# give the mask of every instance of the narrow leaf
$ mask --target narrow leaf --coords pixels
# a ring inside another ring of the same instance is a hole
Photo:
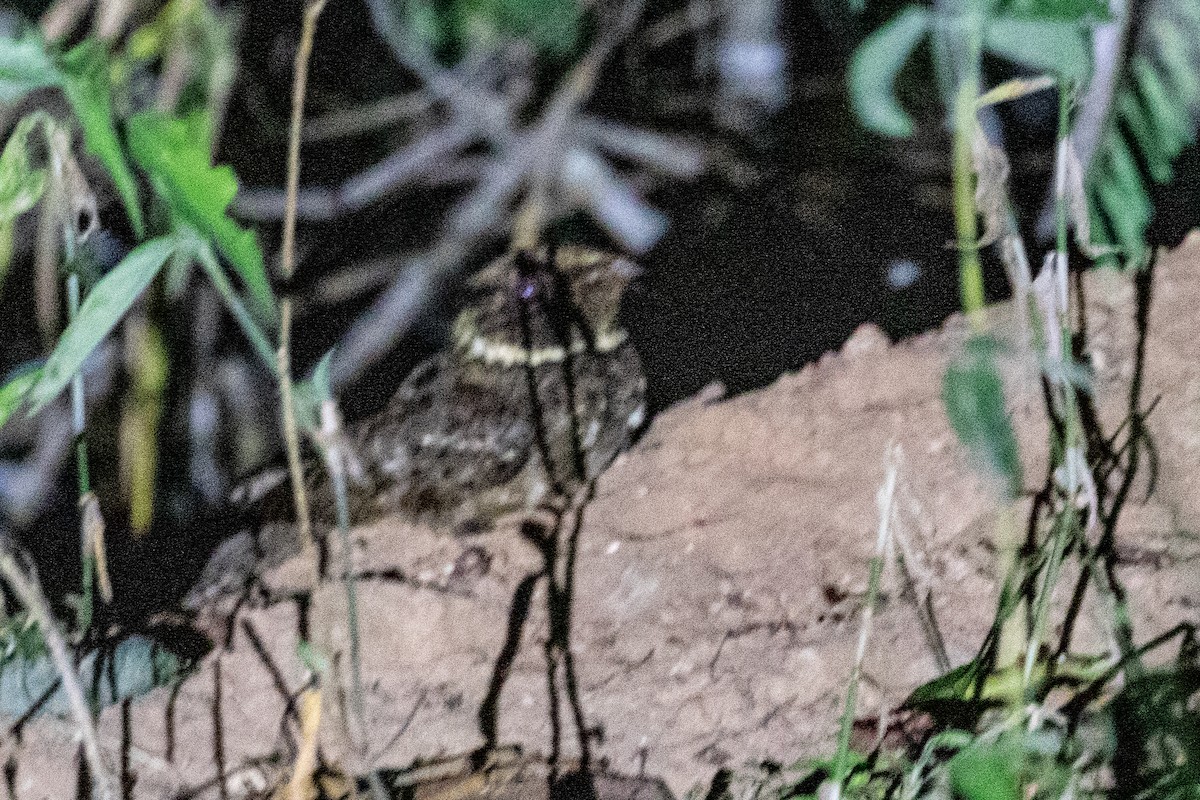
[[[28,144],[29,133],[46,116],[40,112],[35,112],[20,120],[0,155],[0,231],[11,237],[11,223],[16,217],[32,208],[42,196],[46,187],[46,170],[32,168]],[[0,284],[2,284],[8,263],[10,242],[7,247],[0,246]]]
[[[978,337],[968,341],[965,355],[947,368],[943,385],[943,399],[947,415],[959,438],[975,458],[1001,478],[1010,497],[1015,497],[1022,487],[1022,472],[1015,435],[1005,408],[1002,382],[994,362],[996,343],[988,337]]]
[[[0,428],[4,425],[7,420],[20,406],[31,388],[37,383],[43,371],[40,367],[23,372],[10,380],[0,388]]]
[[[1112,19],[1112,14],[1105,0],[1013,0],[1006,5],[1006,10],[1016,16],[1043,19],[1066,20],[1080,22],[1104,22]]]
[[[19,121],[9,138],[0,157],[0,289],[5,281],[11,261],[15,218],[31,209],[46,193],[48,174],[46,168],[33,168],[29,142],[30,135],[39,124],[53,131],[54,121],[48,114],[39,110],[28,114]]]
[[[869,129],[888,136],[905,137],[911,135],[913,126],[911,118],[900,106],[894,94],[894,83],[897,75],[927,31],[929,22],[929,11],[911,4],[887,23],[867,37],[854,54],[850,69],[849,79],[852,105],[861,122]]]
[[[252,304],[259,318],[274,325],[277,317],[276,304],[267,279],[263,257],[254,232],[239,226],[226,212],[237,191],[237,179],[229,166],[210,166],[210,145],[209,124],[205,114],[195,113],[181,119],[157,112],[145,112],[131,117],[128,123],[129,144],[133,157],[149,176],[157,192],[169,205],[174,215],[214,241],[218,249],[232,264],[248,290]]]
[[[1054,87],[1056,83],[1054,79],[1048,76],[1038,76],[1031,78],[1017,78],[1006,81],[993,88],[980,96],[976,103],[976,108],[983,108],[987,106],[1015,100],[1028,95]]]
[[[107,76],[107,60],[103,46],[99,41],[87,40],[62,56],[62,87],[81,125],[87,150],[103,163],[119,193],[137,237],[144,237],[144,224],[135,179],[118,138],[111,102],[111,92]]]
[[[30,393],[31,415],[56,398],[80,369],[88,357],[116,325],[166,262],[176,245],[174,237],[159,237],[137,247],[95,285],[82,304],[78,315],[67,327],[47,361],[40,379]]]
[[[1157,135],[1157,145],[1167,159],[1171,159],[1186,145],[1193,141],[1192,126],[1186,109],[1176,96],[1168,89],[1156,67],[1145,58],[1135,57],[1132,64],[1132,71]]]

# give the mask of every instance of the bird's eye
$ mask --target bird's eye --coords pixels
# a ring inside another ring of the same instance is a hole
[[[537,292],[537,288],[536,281],[532,278],[524,278],[519,283],[518,289],[520,297],[524,300],[528,301],[533,299]]]

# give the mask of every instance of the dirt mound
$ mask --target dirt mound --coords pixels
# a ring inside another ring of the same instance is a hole
[[[945,418],[940,395],[942,373],[968,335],[957,318],[940,330],[891,347],[877,329],[865,326],[837,353],[759,391],[723,401],[712,391],[660,414],[640,443],[605,474],[585,518],[579,545],[571,642],[580,697],[597,756],[616,773],[660,775],[676,796],[723,768],[766,757],[786,762],[830,748],[852,663],[877,522],[876,496],[890,443],[900,446],[904,517],[919,578],[927,583],[951,659],[957,664],[973,656],[995,611],[995,556],[990,539],[995,495],[967,460]],[[494,722],[498,742],[544,753],[552,747],[545,646],[548,630],[539,552],[513,529],[471,539],[450,539],[391,520],[354,531],[356,562],[374,575],[360,583],[370,754],[377,764],[392,766],[469,751],[483,744],[479,719],[490,690],[502,685]],[[103,714],[102,730],[113,765],[125,757],[138,797],[216,796],[220,780],[229,795],[269,784],[292,760],[297,728],[288,710],[304,676],[296,653],[299,612],[292,602],[239,611],[229,648],[210,656],[180,688],[160,691]],[[1200,290],[1200,234],[1158,264],[1145,396],[1163,395],[1150,420],[1160,459],[1159,490],[1150,501],[1130,504],[1120,533],[1123,567],[1140,640],[1183,620],[1200,622],[1195,591],[1200,583],[1200,362],[1194,353]],[[938,671],[917,619],[893,575],[875,623],[858,710],[868,715],[894,705]],[[1085,280],[1099,404],[1110,430],[1121,417],[1134,351],[1133,290],[1123,276],[1096,272]],[[17,762],[17,797],[69,796],[75,777],[72,724],[43,718],[6,746]],[[1015,358],[1005,367],[1009,405],[1027,463],[1027,485],[1040,480],[1045,466],[1029,460],[1046,446],[1039,385]],[[332,584],[315,595],[308,616],[314,641],[329,653],[345,652],[344,591]],[[325,755],[333,764],[346,760],[335,713],[324,723]],[[265,577],[277,592],[308,570],[293,562]],[[577,747],[565,698],[560,741],[567,756]],[[1102,629],[1085,617],[1080,636],[1103,649]],[[1002,332],[1012,312],[1000,305],[989,316]],[[503,655],[513,656],[503,684],[495,679]],[[121,751],[122,730],[131,731],[131,746]]]

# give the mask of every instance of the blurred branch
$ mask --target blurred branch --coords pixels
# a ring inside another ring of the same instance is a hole
[[[614,37],[604,36],[564,80],[536,125],[498,154],[473,191],[455,207],[438,243],[426,254],[409,260],[406,268],[365,314],[359,317],[341,342],[331,370],[334,387],[344,386],[363,369],[383,356],[405,334],[430,297],[460,268],[471,248],[490,232],[504,229],[511,216],[511,206],[532,171],[551,169],[546,158],[563,147],[562,140],[581,104],[591,92],[599,65],[615,45]],[[371,1],[372,9],[382,4]]]
[[[427,93],[417,91],[382,99],[373,103],[329,114],[306,122],[302,136],[304,142],[316,142],[359,135],[412,119],[428,112],[432,107],[432,100]]]
[[[569,151],[564,160],[561,179],[564,186],[593,216],[607,231],[635,252],[645,252],[665,233],[669,221],[664,214],[650,206],[612,170],[608,163],[592,151],[576,147]]]
[[[671,12],[647,26],[635,42],[637,46],[651,50],[662,47],[677,39],[682,38],[708,26],[717,20],[722,15],[722,8],[713,0],[691,0],[684,8]]]
[[[128,18],[132,10],[132,0],[99,0],[95,9],[93,19],[93,27],[96,34],[103,40],[110,41],[116,38],[124,29]]]
[[[78,24],[91,5],[90,0],[58,0],[43,13],[39,21],[39,25],[46,40],[51,42],[59,40],[71,33]]]
[[[505,93],[473,78],[483,67],[444,69],[403,24],[395,5],[384,0],[366,0],[377,30],[400,63],[422,81],[423,92],[403,96],[402,110],[443,105],[450,119],[334,189],[296,189],[296,216],[325,220],[354,211],[403,186],[439,173],[464,149],[483,138],[493,150],[481,163],[464,159],[462,172],[469,177],[478,165],[480,174],[473,188],[453,208],[439,237],[428,251],[409,259],[399,275],[342,339],[332,369],[333,387],[338,389],[387,352],[406,332],[425,303],[460,269],[470,252],[484,239],[510,227],[513,205],[525,189],[530,199],[521,215],[523,236],[537,238],[550,213],[577,207],[589,208],[626,247],[642,252],[661,235],[666,219],[643,201],[634,188],[599,155],[597,148],[670,175],[691,177],[698,173],[703,158],[697,150],[648,132],[579,117],[582,108],[593,89],[601,67],[617,46],[628,38],[641,14],[642,2],[626,2],[614,9],[593,44],[552,96],[535,125],[516,127],[526,93],[519,81]],[[241,192],[237,209],[253,219],[276,218],[286,200],[275,190]],[[352,117],[343,115],[325,130],[342,128]],[[478,64],[486,64],[490,56],[483,54]],[[361,108],[353,117],[364,118]]]
[[[296,198],[296,218],[312,221],[325,221],[360,210],[388,194],[415,182],[434,167],[475,140],[478,131],[459,125],[451,125],[438,128],[407,146],[394,152],[382,161],[349,179],[336,189],[312,188],[299,189]],[[287,204],[286,193],[278,190],[249,190],[240,191],[235,202],[238,214],[252,220],[281,219]]]
[[[702,148],[677,137],[668,136],[591,116],[581,116],[579,124],[581,134],[601,149],[611,154],[673,177],[683,179],[695,179],[704,170],[705,154]]]

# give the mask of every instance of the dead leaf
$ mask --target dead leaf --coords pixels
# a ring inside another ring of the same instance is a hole
[[[112,603],[113,593],[107,566],[105,540],[105,523],[97,496],[90,491],[81,496],[79,501],[82,517],[81,526],[84,554],[91,552],[96,566],[98,585],[101,596],[106,603]]]
[[[1003,150],[991,144],[980,126],[976,125],[972,141],[972,153],[977,180],[975,196],[977,212],[984,219],[984,231],[978,243],[979,248],[995,242],[1007,230],[1007,183],[1010,171],[1008,159]]]

